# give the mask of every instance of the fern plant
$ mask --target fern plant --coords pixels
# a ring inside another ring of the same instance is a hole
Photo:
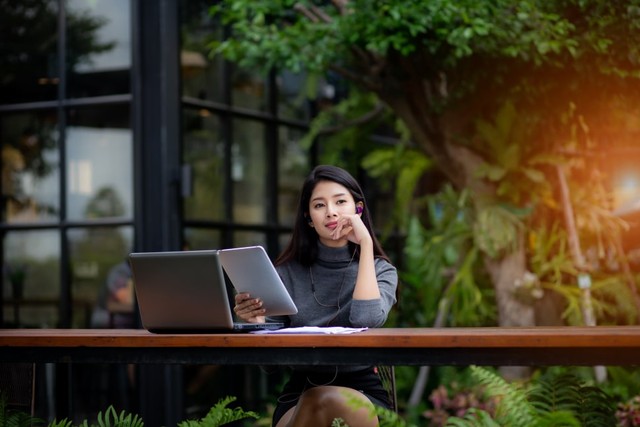
[[[217,427],[236,421],[243,419],[250,418],[258,419],[259,417],[254,411],[245,411],[241,408],[235,408],[233,409],[226,407],[231,403],[236,400],[236,397],[228,396],[219,400],[210,410],[205,417],[199,420],[187,420],[179,423],[177,427]]]
[[[497,374],[488,370],[480,368],[472,365],[470,368],[472,374],[485,388],[488,393],[502,397],[496,409],[496,419],[501,425],[518,426],[533,426],[535,418],[535,408],[528,402],[525,390],[516,383],[509,383]]]
[[[492,371],[475,366],[470,366],[471,373],[485,388],[489,394],[501,397],[495,418],[485,411],[478,409],[469,410],[463,417],[448,418],[447,427],[517,427],[521,426],[536,427],[601,427],[616,425],[615,414],[615,404],[609,395],[597,387],[586,385],[576,376],[567,372],[547,375],[540,378],[536,385],[527,389],[521,385],[508,382]]]
[[[142,420],[138,415],[129,413],[122,411],[118,413],[113,406],[109,406],[104,413],[100,411],[97,416],[97,424],[89,424],[88,420],[84,420],[76,427],[143,427],[144,425]],[[47,427],[73,427],[72,421],[65,418],[59,421],[55,420],[50,423]]]
[[[463,417],[453,417],[448,419],[447,426],[452,427],[500,427],[500,424],[493,420],[490,414],[484,410],[476,408],[470,408]]]
[[[615,417],[615,403],[611,397],[598,387],[586,385],[574,374],[569,372],[564,372],[556,375],[546,375],[540,378],[536,386],[529,392],[529,399],[539,413],[549,413],[557,411],[564,411],[572,413],[581,426],[611,426],[616,424]]]
[[[0,427],[27,427],[40,426],[44,424],[43,420],[32,416],[25,412],[10,409],[8,403],[8,397],[5,391],[0,391]]]

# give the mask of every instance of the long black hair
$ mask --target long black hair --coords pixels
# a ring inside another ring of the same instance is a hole
[[[370,213],[361,188],[355,178],[344,169],[329,165],[319,165],[314,168],[303,183],[296,214],[292,236],[287,246],[274,263],[278,265],[294,260],[303,265],[308,266],[314,263],[317,257],[318,251],[317,247],[319,238],[315,229],[309,226],[309,204],[312,193],[318,183],[322,181],[330,181],[344,186],[352,195],[356,204],[360,202],[364,205],[361,218],[371,236],[373,243],[374,257],[380,257],[390,262],[388,257],[382,248],[373,230]],[[350,251],[359,255],[359,245],[349,241]]]

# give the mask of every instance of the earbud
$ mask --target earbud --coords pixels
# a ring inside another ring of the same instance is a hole
[[[363,211],[363,207],[358,205],[356,208],[356,214],[361,214]]]

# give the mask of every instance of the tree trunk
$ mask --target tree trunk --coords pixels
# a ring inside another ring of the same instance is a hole
[[[415,141],[427,155],[431,157],[456,188],[467,188],[477,206],[495,198],[495,187],[475,177],[475,171],[482,161],[477,155],[464,147],[451,143],[436,118],[428,113],[428,105],[417,100],[420,96],[419,92],[405,94],[406,98],[400,99],[394,97],[391,107],[404,121],[410,130]],[[499,325],[504,327],[517,326],[535,326],[535,307],[518,300],[515,294],[515,282],[522,278],[526,270],[526,257],[522,237],[516,250],[497,259],[493,259],[485,255],[485,266],[491,278],[494,287],[499,317]],[[524,379],[530,375],[529,367],[508,366],[500,368],[502,376],[508,380]],[[412,99],[412,102],[407,102],[402,99]]]
[[[535,325],[535,320],[534,307],[530,304],[520,301],[515,294],[515,282],[523,277],[526,270],[526,264],[525,251],[523,246],[519,245],[516,251],[499,259],[493,259],[485,257],[484,264],[492,280],[496,294],[496,301],[498,310],[500,326],[510,327],[527,326],[531,326]]]
[[[438,167],[456,188],[468,190],[477,207],[489,200],[497,200],[495,187],[486,181],[476,178],[476,171],[482,160],[478,155],[467,148],[454,143],[456,135],[448,135],[458,129],[463,129],[468,123],[463,115],[446,118],[435,113],[433,109],[433,98],[438,96],[438,85],[445,82],[431,82],[421,78],[411,79],[413,69],[409,66],[405,80],[389,84],[378,95],[404,122],[410,131],[414,141],[426,155],[432,158]],[[485,255],[485,266],[491,278],[494,287],[500,326],[535,326],[535,309],[533,305],[518,300],[514,290],[516,281],[522,279],[526,270],[526,261],[524,239],[520,238],[516,250],[497,259],[493,259]],[[507,380],[525,378],[529,373],[529,367],[501,367],[502,376]],[[440,90],[440,95],[446,97],[446,91]]]
[[[535,325],[535,309],[533,305],[519,301],[515,293],[515,282],[523,277],[526,270],[526,260],[524,246],[520,243],[516,251],[499,259],[492,259],[485,255],[484,263],[494,285],[500,327],[518,327]],[[500,368],[501,375],[507,380],[516,380],[528,377],[530,373],[530,368],[525,366],[505,366]]]

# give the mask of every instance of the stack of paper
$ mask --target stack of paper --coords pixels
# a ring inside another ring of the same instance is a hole
[[[363,331],[369,329],[365,327],[361,328],[333,327],[304,326],[306,327],[301,327],[285,328],[274,330],[267,330],[253,331],[250,333],[261,334],[349,334]]]

